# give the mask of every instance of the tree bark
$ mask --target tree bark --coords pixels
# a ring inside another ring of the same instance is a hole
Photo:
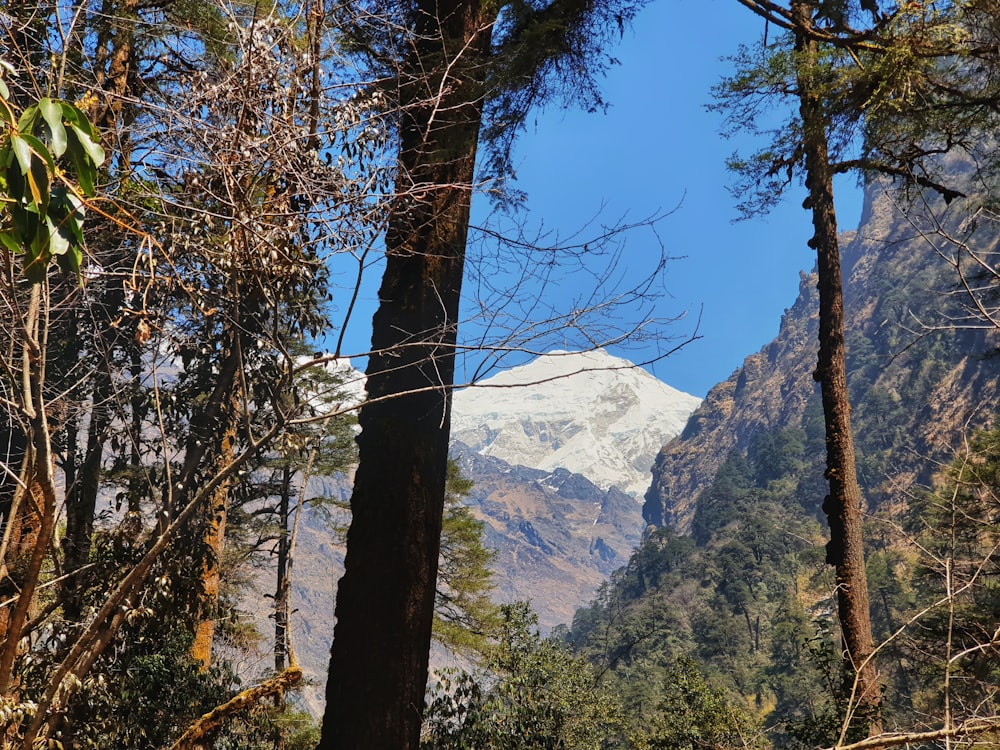
[[[373,324],[372,351],[367,370],[368,401],[360,411],[359,462],[351,503],[352,514],[344,576],[339,583],[323,731],[320,750],[417,750],[426,682],[446,479],[457,324],[472,189],[480,125],[484,57],[490,48],[491,20],[479,1],[415,2],[412,45],[400,72],[401,116],[395,205],[391,209],[386,240],[387,261]]]
[[[181,483],[185,493],[195,494],[197,478],[205,471],[211,476],[231,464],[237,454],[238,418],[244,396],[239,385],[238,373],[243,366],[240,323],[244,318],[240,316],[227,323],[223,335],[223,361],[210,403],[198,421],[192,420]],[[202,539],[201,597],[198,619],[194,626],[194,639],[191,650],[191,658],[207,670],[211,663],[221,584],[220,564],[224,549],[233,478],[228,476],[214,491],[203,509],[196,528]],[[185,503],[190,495],[182,494]],[[207,465],[201,466],[207,455]]]
[[[191,658],[205,669],[211,666],[216,622],[218,618],[221,587],[221,559],[225,545],[226,526],[230,501],[231,480],[223,481],[213,494],[204,512],[202,537],[206,555],[202,563],[200,612],[191,649]],[[231,463],[235,455],[236,427],[234,417],[235,403],[231,409],[219,443],[217,465],[221,468]]]
[[[282,672],[287,665],[288,649],[289,599],[291,581],[288,574],[290,535],[289,527],[292,469],[289,463],[282,468],[282,475],[278,514],[279,524],[277,545],[276,582],[274,601],[275,634],[274,645],[274,666],[276,674]]]
[[[39,332],[43,305],[47,305],[41,285],[35,284],[31,290],[31,299],[22,330],[23,363],[22,368],[23,387],[21,408],[28,425],[29,445],[25,455],[22,473],[26,486],[23,490],[24,518],[30,518],[31,529],[27,530],[28,521],[24,521],[19,542],[21,561],[25,566],[19,585],[18,596],[6,622],[6,636],[0,647],[0,695],[7,695],[15,680],[13,668],[24,626],[35,603],[34,594],[40,580],[45,557],[49,549],[56,521],[57,503],[53,472],[52,444],[44,395],[45,363]]]
[[[828,119],[814,79],[818,57],[816,44],[800,30],[811,26],[815,0],[793,0],[791,5],[797,29],[795,48],[799,56],[797,77],[808,195],[804,205],[811,210],[814,232],[809,244],[817,253],[819,304],[819,356],[814,378],[820,383],[825,421],[827,457],[826,477],[831,491],[822,504],[830,526],[830,541],[827,546],[827,563],[836,566],[838,610],[847,661],[854,687],[859,718],[874,732],[880,731],[879,707],[881,698],[875,666],[872,660],[873,643],[862,535],[862,497],[857,478],[846,375],[843,286],[827,135]]]

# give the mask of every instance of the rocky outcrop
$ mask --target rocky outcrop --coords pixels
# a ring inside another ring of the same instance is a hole
[[[615,487],[603,490],[586,477],[561,468],[548,472],[512,465],[495,457],[482,455],[462,443],[453,443],[453,452],[465,476],[475,477],[475,484],[467,500],[475,515],[485,523],[486,545],[498,553],[494,566],[498,597],[501,601],[530,600],[544,628],[571,621],[575,609],[591,599],[599,586],[614,570],[624,565],[640,540],[642,529],[641,506],[634,498]]]

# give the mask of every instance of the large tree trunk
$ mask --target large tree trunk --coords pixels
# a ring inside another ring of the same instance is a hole
[[[821,96],[817,91],[813,78],[818,57],[815,42],[808,39],[801,29],[810,27],[816,0],[794,0],[791,5],[799,30],[796,36],[796,52],[800,55],[797,81],[799,92],[808,194],[805,206],[811,209],[815,233],[809,244],[817,251],[819,303],[819,355],[814,378],[820,382],[826,429],[827,471],[830,493],[824,500],[823,509],[828,518],[831,538],[827,546],[827,563],[836,566],[838,611],[848,664],[855,688],[859,719],[873,731],[880,729],[879,709],[880,693],[875,665],[872,660],[873,644],[862,534],[862,497],[857,478],[846,375],[842,278],[831,170],[828,153],[827,120]]]
[[[230,465],[237,454],[238,420],[244,397],[238,382],[238,374],[242,366],[242,354],[240,324],[242,317],[234,317],[223,332],[223,360],[209,403],[199,419],[192,419],[181,480],[183,505],[197,492],[199,479],[214,475]],[[220,565],[224,547],[233,480],[227,477],[213,492],[194,526],[202,541],[201,597],[198,619],[194,626],[195,636],[190,657],[206,669],[211,663],[221,584]]]
[[[289,574],[290,529],[289,531],[292,469],[289,463],[282,468],[282,476],[278,511],[279,523],[277,546],[276,577],[276,585],[274,599],[275,636],[274,641],[274,668],[276,673],[280,673],[287,667],[289,611],[291,580]]]
[[[56,521],[57,503],[53,471],[52,443],[44,394],[45,363],[40,334],[43,309],[49,303],[43,296],[41,285],[36,284],[31,287],[30,301],[22,330],[22,387],[20,407],[27,423],[29,442],[25,453],[21,475],[24,485],[16,494],[24,511],[14,510],[8,525],[21,523],[17,547],[8,547],[0,557],[9,571],[8,557],[15,550],[18,556],[16,563],[19,570],[17,597],[5,623],[5,637],[0,646],[0,695],[7,696],[15,681],[13,667],[24,627],[35,603],[34,596],[41,577],[44,561],[49,549]]]
[[[318,747],[327,750],[417,750],[426,682],[446,477],[457,322],[481,111],[482,64],[490,42],[490,26],[479,2],[427,2],[415,3],[412,47],[400,73],[401,119],[396,202],[390,214],[386,242],[387,262],[373,324],[372,351],[367,370],[368,401],[360,411],[359,462],[351,503],[353,517],[348,536],[344,578],[340,580],[322,739]]]

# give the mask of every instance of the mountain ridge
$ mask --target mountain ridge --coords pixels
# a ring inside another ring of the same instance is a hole
[[[889,502],[895,489],[929,481],[936,461],[947,460],[954,446],[975,427],[984,426],[1000,404],[1000,360],[995,356],[1000,340],[996,329],[964,329],[950,325],[966,314],[938,242],[933,241],[940,227],[960,227],[968,223],[961,207],[931,201],[923,218],[902,214],[899,196],[878,183],[868,186],[859,230],[842,234],[848,379],[859,460],[859,476],[872,511]],[[689,532],[699,496],[731,451],[745,451],[755,435],[773,428],[801,427],[822,417],[818,386],[813,380],[818,335],[816,275],[802,272],[797,300],[784,312],[777,337],[752,355],[726,380],[711,389],[680,435],[662,448],[653,467],[653,481],[645,495],[643,514],[648,525]]]

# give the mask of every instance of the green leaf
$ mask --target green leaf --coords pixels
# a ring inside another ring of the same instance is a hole
[[[70,242],[63,235],[59,227],[53,221],[52,216],[45,216],[45,226],[48,230],[48,248],[51,255],[61,255],[67,252],[71,246]]]
[[[71,128],[77,135],[81,145],[93,163],[94,167],[99,167],[105,162],[105,153],[102,147],[96,141],[93,137],[76,125],[72,125]]]
[[[56,222],[59,233],[71,246],[82,246],[83,240],[82,223],[84,219],[84,208],[81,202],[62,185],[52,190],[49,208],[49,215]]]
[[[25,261],[23,272],[26,278],[33,283],[40,283],[44,281],[46,276],[48,261],[48,257],[43,254],[41,246],[43,245],[47,246],[47,238],[43,237],[36,237],[34,241],[26,245]]]
[[[4,246],[10,252],[17,255],[23,254],[24,249],[16,235],[10,232],[0,232],[0,245]]]
[[[30,148],[22,136],[13,133],[10,138],[10,145],[16,159],[20,167],[20,173],[27,176],[31,167],[32,157]]]
[[[32,105],[23,111],[18,121],[17,129],[21,134],[33,132],[36,123],[40,115],[40,113],[37,105]]]
[[[99,140],[97,132],[84,113],[74,105],[68,102],[60,101],[60,105],[63,112],[63,118],[72,125],[76,125],[87,135],[93,140]]]
[[[74,166],[78,183],[85,196],[92,197],[95,193],[95,187],[96,171],[80,142],[80,138],[75,129],[70,129],[67,152]]]
[[[38,103],[39,110],[48,129],[48,141],[54,158],[60,158],[66,150],[67,140],[65,128],[62,121],[63,109],[58,103],[49,98],[44,98]]]
[[[79,247],[74,245],[65,253],[56,256],[56,260],[61,270],[67,274],[72,273],[79,277],[80,273],[83,255]]]
[[[21,135],[25,142],[29,145],[36,155],[43,159],[50,172],[55,173],[55,161],[50,150],[41,140],[32,135],[26,133]]]
[[[0,80],[0,96],[7,101],[10,97],[10,93],[9,89],[5,83],[1,78]],[[4,108],[0,107],[0,116],[4,116],[3,110]],[[3,118],[6,119],[6,117]]]
[[[33,198],[33,202],[38,206],[41,213],[45,213],[49,204],[51,181],[51,172],[40,159],[33,159],[31,163],[31,168],[28,174],[26,175],[29,187]]]

